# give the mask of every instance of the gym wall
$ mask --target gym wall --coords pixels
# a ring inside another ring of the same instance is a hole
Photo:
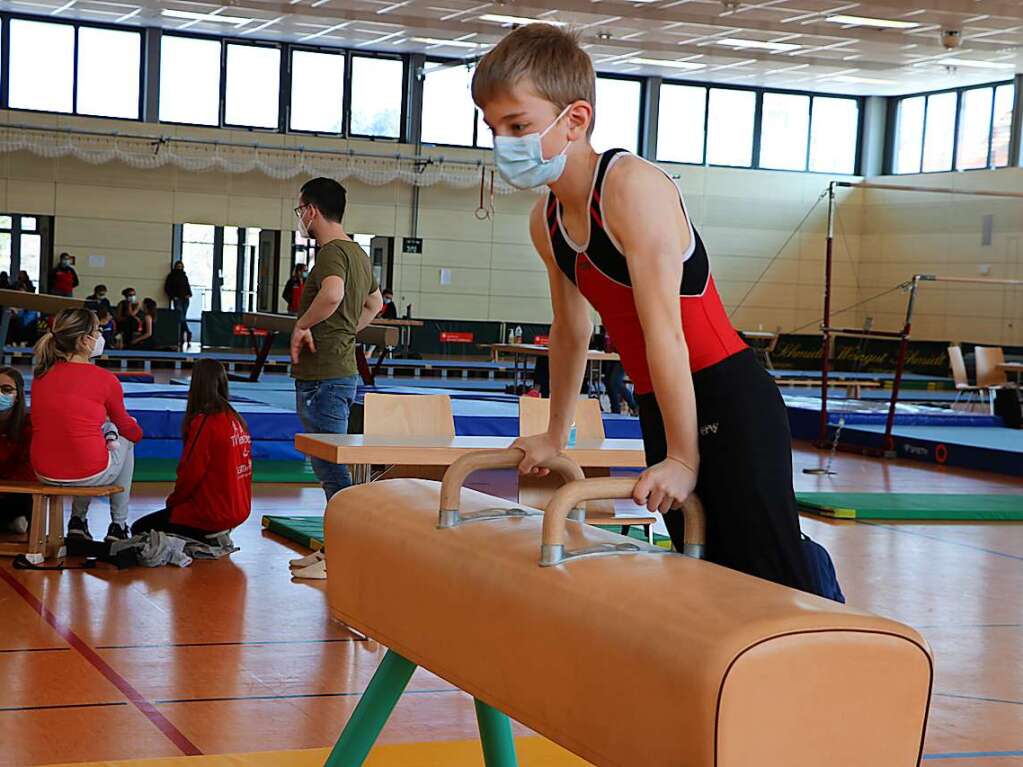
[[[116,163],[92,165],[72,159],[48,159],[25,153],[0,154],[0,210],[55,215],[55,250],[75,253],[84,291],[102,280],[115,296],[130,283],[140,294],[162,299],[162,283],[170,262],[172,223],[194,223],[292,229],[295,194],[302,180],[279,181],[259,174],[194,173],[170,167],[141,171]],[[550,320],[547,279],[529,241],[526,217],[536,197],[530,193],[498,196],[494,220],[480,222],[473,216],[479,192],[438,185],[421,189],[417,235],[425,240],[421,257],[396,253],[394,289],[400,304],[414,303],[417,316],[545,322]],[[735,169],[674,166],[693,219],[709,246],[720,291],[731,305],[741,300],[788,238],[828,181],[825,176]],[[825,206],[820,205],[743,304],[735,319],[741,327],[789,330],[820,317]],[[402,183],[376,187],[349,180],[350,202],[345,224],[351,232],[402,237],[410,233],[412,191]],[[49,126],[84,127],[93,130],[123,130],[119,122],[20,113],[0,118]],[[252,141],[252,132],[161,125],[164,134],[233,141]],[[836,269],[837,301],[855,300],[852,263],[858,255],[857,231],[850,234],[851,257]],[[307,146],[382,149],[380,144],[302,138]],[[478,157],[470,150],[437,149],[437,155]],[[260,143],[296,141],[300,138],[259,134]],[[105,255],[103,268],[89,267],[88,255]],[[441,269],[450,270],[450,284],[441,285]],[[282,256],[282,285],[291,260]]]
[[[1023,279],[1023,206],[1020,199],[864,189],[861,210],[860,301],[921,273],[956,276]],[[919,291],[914,316],[913,337],[1012,345],[1023,344],[1023,287],[983,286],[945,283],[924,284]],[[873,178],[879,183],[942,188],[1007,191],[1023,190],[1023,168],[1007,169]],[[900,329],[905,317],[906,294],[898,292],[864,305],[861,316],[872,315],[875,329]],[[985,240],[985,218],[989,216],[988,236]]]

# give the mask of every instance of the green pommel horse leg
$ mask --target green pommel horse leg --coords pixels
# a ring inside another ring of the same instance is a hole
[[[361,767],[365,761],[416,668],[414,664],[390,649],[386,654],[323,767]],[[506,715],[476,699],[476,711],[486,767],[518,767],[510,722]]]
[[[506,715],[475,698],[475,706],[485,766],[490,767],[517,767],[517,756],[510,721]]]

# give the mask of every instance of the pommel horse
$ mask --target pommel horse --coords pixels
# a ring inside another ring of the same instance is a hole
[[[910,627],[703,561],[703,515],[698,503],[687,504],[685,553],[678,554],[578,522],[584,501],[630,497],[632,479],[583,480],[581,470],[562,455],[546,466],[565,480],[543,513],[461,487],[472,471],[516,466],[523,454],[515,449],[469,454],[452,465],[442,483],[402,478],[351,487],[333,496],[325,515],[329,605],[334,617],[390,648],[327,761],[327,767],[361,766],[417,665],[425,668],[474,697],[486,767],[512,767],[517,764],[509,717],[599,767],[909,767],[920,762],[932,679],[932,661],[926,642]]]

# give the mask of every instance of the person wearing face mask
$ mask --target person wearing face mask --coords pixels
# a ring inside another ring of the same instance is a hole
[[[72,297],[74,288],[79,286],[79,279],[77,273],[71,264],[71,256],[66,252],[60,254],[58,265],[49,273],[49,283],[51,294],[59,296]]]
[[[316,240],[318,247],[315,262],[303,289],[290,345],[296,391],[296,409],[305,431],[317,433],[347,433],[349,412],[355,398],[359,378],[355,353],[356,335],[376,317],[383,303],[368,255],[347,233],[341,223],[347,202],[344,186],[331,179],[315,178],[302,187],[295,213],[302,236]],[[312,458],[312,466],[328,499],[351,484],[351,477],[346,466]],[[324,560],[315,555],[293,563],[296,578],[326,578]]]
[[[110,312],[112,305],[107,295],[108,291],[107,286],[100,284],[95,286],[93,293],[86,298],[87,306],[95,311],[103,310]]]
[[[383,306],[378,317],[381,319],[393,320],[398,318],[396,305],[393,299],[393,292],[389,289],[383,291],[382,296],[383,302]]]
[[[172,308],[180,313],[179,344],[190,344],[193,336],[187,323],[187,314],[192,294],[190,284],[183,261],[178,260],[174,264],[165,281],[165,292],[171,300]]]
[[[24,379],[19,371],[10,367],[0,367],[0,481],[36,482],[36,477],[31,465],[30,452],[32,437],[31,423],[26,409]],[[22,534],[27,532],[32,510],[32,497],[25,494],[0,494],[0,530],[6,529],[12,532]]]
[[[554,319],[550,333],[550,415],[547,432],[514,443],[525,453],[521,473],[544,473],[536,467],[558,454],[568,440],[592,329],[588,308],[595,308],[617,344],[624,368],[634,383],[648,466],[634,488],[634,501],[662,514],[676,549],[683,551],[683,503],[695,490],[707,510],[707,558],[712,562],[799,589],[813,590],[802,548],[792,477],[791,444],[786,410],[776,386],[732,327],[716,290],[705,246],[693,226],[678,187],[659,167],[620,148],[597,154],[590,143],[595,117],[595,76],[591,60],[573,33],[547,24],[533,24],[513,31],[478,62],[472,81],[472,96],[495,134],[494,153],[497,170],[508,183],[519,188],[550,187],[530,213],[531,238],[549,273]]]
[[[120,335],[122,348],[130,348],[135,336],[142,332],[143,322],[136,292],[134,288],[128,287],[122,290],[123,299],[116,305],[115,320],[117,331]]]
[[[290,314],[297,314],[300,306],[302,293],[306,282],[306,265],[299,263],[295,265],[292,275],[286,283],[284,289],[282,296],[287,305],[287,309]]]
[[[126,412],[121,384],[115,375],[90,363],[105,350],[96,315],[88,309],[64,309],[56,316],[53,327],[36,345],[32,401],[33,438],[31,448],[31,464],[37,476],[43,483],[68,487],[120,486],[124,490],[110,497],[111,520],[105,540],[123,540],[129,537],[127,525],[134,459],[134,444],[142,439],[143,433],[136,420]],[[93,540],[87,522],[90,497],[75,497],[67,535]]]

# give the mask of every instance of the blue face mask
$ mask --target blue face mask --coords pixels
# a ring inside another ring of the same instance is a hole
[[[560,178],[566,166],[568,145],[557,155],[549,159],[543,159],[542,139],[560,120],[567,112],[572,105],[568,105],[544,131],[523,136],[497,136],[494,140],[494,151],[497,170],[506,182],[519,189],[529,189],[554,183]]]
[[[13,408],[17,400],[17,394],[0,394],[0,412],[7,412]]]

